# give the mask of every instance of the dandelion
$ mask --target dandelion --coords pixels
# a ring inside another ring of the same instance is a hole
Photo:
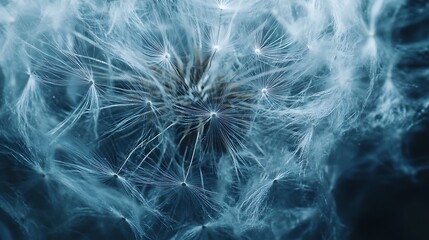
[[[410,49],[427,47],[426,38],[413,45],[396,43],[393,39],[396,21],[403,27],[412,22],[402,14],[406,2],[377,0],[354,2],[309,0],[273,1],[190,0],[186,1],[105,1],[61,0],[54,2],[39,0],[28,3],[18,0],[0,3],[0,157],[6,158],[0,169],[0,212],[13,222],[0,222],[0,238],[38,238],[169,239],[234,238],[257,239],[343,239],[342,220],[336,210],[332,191],[341,175],[354,164],[332,157],[351,149],[339,150],[342,143],[381,129],[401,128],[395,133],[402,133],[415,119],[419,108],[428,107],[427,95],[422,93],[415,101],[405,91],[419,82],[403,83],[400,76],[403,59],[410,56]],[[18,234],[8,228],[17,225]],[[423,70],[418,73],[424,78],[428,73]],[[396,149],[395,156],[403,156]],[[376,155],[361,160],[374,159]]]

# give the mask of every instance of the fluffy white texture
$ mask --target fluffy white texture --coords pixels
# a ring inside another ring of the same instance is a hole
[[[16,0],[0,5],[0,65],[5,77],[5,100],[4,113],[17,120],[15,126],[28,149],[35,149],[44,140],[59,156],[49,173],[55,183],[66,188],[78,209],[87,209],[81,213],[70,210],[71,219],[105,216],[123,220],[138,240],[153,234],[160,238],[174,238],[193,239],[199,236],[245,236],[249,231],[260,230],[269,236],[280,238],[311,220],[306,233],[318,228],[316,212],[331,220],[326,238],[336,238],[338,224],[329,190],[333,184],[331,175],[339,175],[326,163],[329,152],[347,131],[356,128],[358,118],[378,119],[373,126],[384,126],[405,120],[409,115],[397,86],[393,84],[392,59],[399,54],[377,29],[388,31],[390,20],[382,24],[383,11],[396,12],[403,1],[323,1],[319,0],[265,1],[139,1],[133,0],[109,1],[62,0],[53,2],[40,0],[29,2]],[[43,164],[14,151],[18,163],[39,174]],[[58,187],[48,190],[51,201],[60,201],[55,196]],[[288,215],[290,221],[282,225],[277,223],[282,214]],[[2,204],[3,211],[10,212],[8,204]]]

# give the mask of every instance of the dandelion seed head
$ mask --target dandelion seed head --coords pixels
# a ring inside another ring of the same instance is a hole
[[[0,159],[5,159],[0,168],[0,198],[0,210],[13,224],[21,216],[26,216],[26,223],[15,228],[23,233],[14,238],[65,238],[90,231],[89,238],[146,239],[195,239],[202,236],[213,239],[296,238],[347,239],[334,192],[341,184],[342,178],[359,165],[376,170],[381,163],[409,173],[413,168],[400,148],[401,138],[412,125],[419,125],[429,103],[423,79],[428,79],[423,63],[428,43],[419,31],[406,37],[396,36],[420,27],[425,10],[409,10],[408,3],[402,0],[386,1],[381,0],[359,1],[241,1],[220,0],[212,1],[89,1],[81,0],[35,1],[9,0],[0,7]],[[52,229],[52,218],[47,216],[68,216],[54,228],[62,230],[47,234],[46,229]],[[377,138],[377,149],[358,147],[370,138]],[[81,226],[88,222],[94,223],[91,229]]]

